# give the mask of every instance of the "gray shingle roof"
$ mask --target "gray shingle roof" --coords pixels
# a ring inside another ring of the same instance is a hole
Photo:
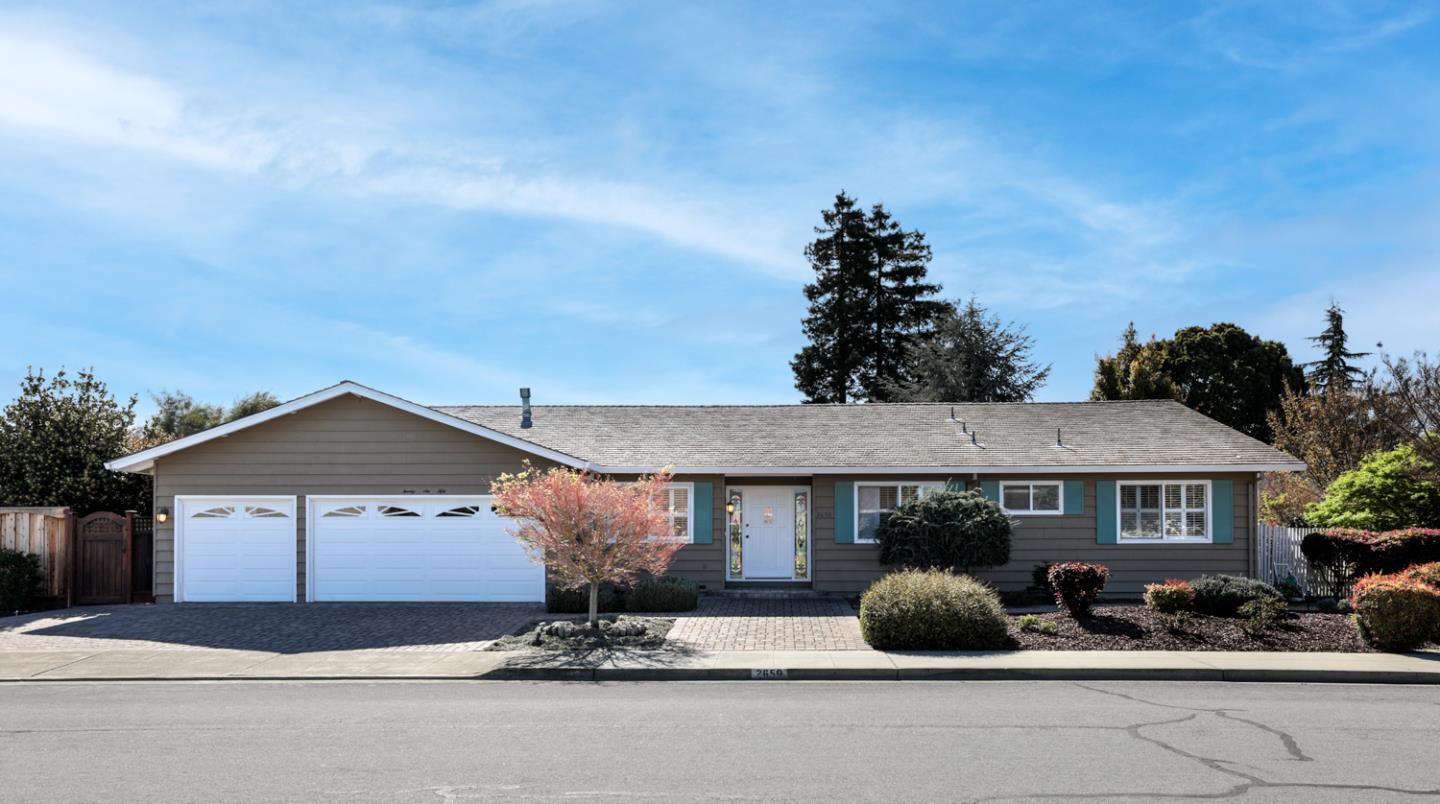
[[[995,404],[878,404],[746,406],[534,406],[532,428],[521,429],[519,406],[438,406],[436,410],[605,467],[1000,467],[1211,466],[1303,468],[1296,459],[1171,400],[1122,402]],[[1056,446],[1056,428],[1060,428],[1064,446]],[[977,433],[978,447],[962,428]]]

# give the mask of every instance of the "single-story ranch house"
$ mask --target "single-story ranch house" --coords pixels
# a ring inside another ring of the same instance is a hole
[[[688,539],[671,570],[710,589],[772,585],[857,594],[884,572],[873,537],[882,513],[926,490],[945,486],[979,488],[1017,521],[1012,562],[980,574],[1003,590],[1025,587],[1035,563],[1079,559],[1109,565],[1113,595],[1137,595],[1145,582],[1210,573],[1256,574],[1255,526],[1258,472],[1302,470],[1300,461],[1172,401],[999,404],[875,404],[734,406],[534,406],[483,406],[425,407],[349,381],[254,415],[110,462],[109,469],[151,474],[154,481],[156,593],[161,601],[536,601],[544,597],[544,570],[530,563],[489,505],[490,484],[498,474],[561,465],[624,479],[670,466],[676,476],[669,500],[676,529]]]

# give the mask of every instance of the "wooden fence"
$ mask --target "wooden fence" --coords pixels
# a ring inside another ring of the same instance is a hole
[[[39,559],[44,577],[41,595],[51,598],[57,598],[68,605],[71,591],[71,555],[74,518],[68,508],[31,508],[0,508],[0,547],[36,555]]]

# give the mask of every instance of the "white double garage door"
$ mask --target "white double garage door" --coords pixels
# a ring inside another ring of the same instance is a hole
[[[297,567],[302,555],[298,547],[303,538],[307,601],[449,601],[536,602],[544,600],[544,568],[530,561],[519,543],[507,532],[508,521],[493,513],[489,496],[431,496],[365,497],[344,495],[304,497],[304,532],[300,532],[300,503],[292,496],[189,496],[176,499],[176,602],[253,602],[298,600]]]

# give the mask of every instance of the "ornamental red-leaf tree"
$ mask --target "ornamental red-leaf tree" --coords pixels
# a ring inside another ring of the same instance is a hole
[[[522,543],[533,560],[548,567],[550,581],[566,589],[589,585],[589,626],[598,627],[598,594],[601,583],[628,583],[645,574],[662,575],[685,540],[676,534],[669,515],[668,488],[672,476],[666,470],[631,482],[619,482],[562,467],[538,471],[528,468],[519,474],[500,476],[491,487],[495,512],[515,520],[509,532]]]

